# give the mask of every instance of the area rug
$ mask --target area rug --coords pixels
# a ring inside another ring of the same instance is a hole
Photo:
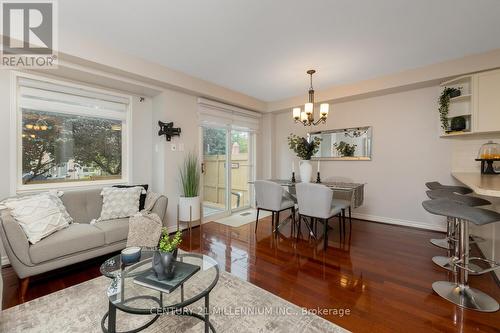
[[[211,321],[217,332],[272,332],[276,333],[303,332],[330,332],[341,333],[348,331],[258,287],[225,272],[221,272],[218,283],[210,295]],[[0,315],[0,332],[47,333],[51,332],[60,333],[66,332],[79,333],[101,332],[100,322],[108,307],[106,291],[110,281],[107,277],[99,277],[3,311]],[[196,318],[163,314],[155,323],[143,331],[151,333],[170,332],[203,332],[205,324]],[[117,331],[133,330],[146,322],[151,317],[126,314],[118,310],[117,317]]]
[[[214,222],[223,224],[229,226],[235,227],[239,227],[253,222],[256,220],[256,216],[257,212],[256,209],[250,209],[235,213],[230,216],[219,219]],[[271,216],[271,212],[265,211],[260,211],[259,215],[259,219]]]

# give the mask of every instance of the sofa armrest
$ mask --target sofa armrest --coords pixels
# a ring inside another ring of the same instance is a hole
[[[166,217],[166,211],[168,204],[168,199],[167,197],[163,195],[159,197],[151,210],[152,213],[156,213],[160,218],[162,221],[164,226],[166,226],[165,215]]]
[[[33,266],[29,254],[29,242],[24,232],[21,227],[12,216],[9,209],[0,210],[0,234],[2,238],[2,242],[6,251],[10,261],[12,262],[16,260],[25,265],[29,266]]]

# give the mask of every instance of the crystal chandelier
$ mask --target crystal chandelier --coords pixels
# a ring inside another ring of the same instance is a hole
[[[305,126],[317,125],[321,123],[325,123],[328,116],[329,108],[329,103],[322,103],[320,106],[320,117],[315,123],[314,118],[314,91],[312,83],[312,75],[317,71],[313,70],[308,70],[307,73],[310,77],[309,100],[304,106],[304,111],[299,107],[293,108],[292,113],[294,119],[296,123],[301,123]]]

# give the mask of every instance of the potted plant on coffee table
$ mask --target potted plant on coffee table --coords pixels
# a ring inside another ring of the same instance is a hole
[[[159,241],[158,247],[158,251],[155,252],[153,256],[153,264],[152,266],[158,280],[170,279],[174,276],[175,264],[177,257],[178,247],[182,241],[182,233],[179,229],[176,233],[172,238],[169,235],[167,228],[162,228],[162,235]]]
[[[198,161],[198,157],[192,152],[185,157],[184,163],[180,169],[180,175],[182,186],[182,194],[179,199],[178,216],[178,221],[189,222],[191,228],[191,222],[199,220],[201,218],[199,190],[200,178],[200,171]]]

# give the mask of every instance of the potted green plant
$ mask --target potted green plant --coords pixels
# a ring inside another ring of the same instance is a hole
[[[179,214],[178,219],[181,221],[196,221],[200,219],[200,199],[199,194],[200,174],[200,170],[198,162],[198,156],[192,152],[187,155],[181,168],[180,169],[180,177],[182,185],[182,194],[179,200]]]
[[[311,181],[312,171],[312,166],[310,160],[312,157],[318,150],[320,146],[321,140],[319,137],[314,137],[312,140],[308,141],[307,138],[301,137],[294,134],[290,134],[288,138],[288,144],[290,149],[294,151],[301,160],[299,163],[299,169],[301,181],[307,183]]]
[[[340,143],[334,143],[333,145],[339,154],[343,157],[350,157],[354,156],[354,153],[357,146],[356,144],[349,144],[343,141],[338,142]]]
[[[461,89],[452,87],[445,87],[442,92],[439,98],[439,112],[440,116],[441,126],[444,131],[449,131],[449,125],[448,116],[450,100],[452,97],[456,97],[461,95]]]
[[[162,235],[160,238],[158,246],[158,251],[155,252],[152,259],[153,263],[152,266],[158,280],[170,279],[173,277],[175,268],[175,262],[177,259],[178,247],[182,241],[182,234],[180,230],[177,231],[175,235],[171,238],[169,235],[167,228],[162,228]]]

